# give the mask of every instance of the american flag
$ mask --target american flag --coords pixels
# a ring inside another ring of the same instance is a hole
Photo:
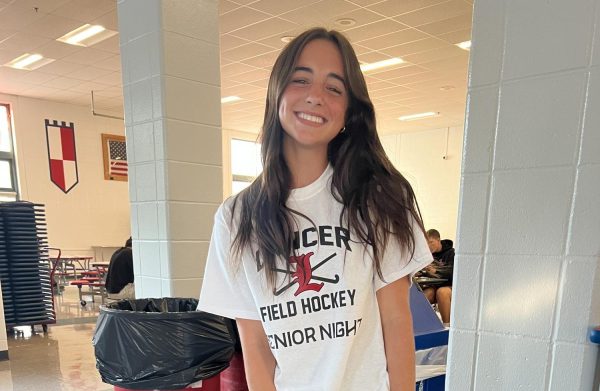
[[[109,175],[127,176],[128,172],[127,156],[126,149],[126,145],[125,141],[120,141],[108,140],[109,154]]]

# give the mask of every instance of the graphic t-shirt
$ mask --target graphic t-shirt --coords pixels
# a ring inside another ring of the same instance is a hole
[[[389,386],[381,321],[375,292],[384,286],[425,267],[433,259],[418,225],[414,224],[415,248],[413,256],[406,250],[402,250],[395,239],[391,237],[382,257],[383,282],[373,268],[371,247],[357,242],[355,236],[346,228],[340,226],[341,205],[331,194],[331,177],[334,170],[329,166],[318,180],[305,187],[292,190],[287,205],[309,217],[314,223],[298,217],[294,243],[295,254],[289,258],[290,272],[282,261],[277,267],[277,283],[275,288],[269,288],[261,266],[257,266],[252,249],[242,253],[241,262],[231,259],[230,244],[235,235],[235,220],[231,227],[231,200],[226,201],[216,213],[215,221],[198,309],[226,317],[258,320],[262,322],[272,352],[276,360],[275,384],[278,391],[319,391],[352,390],[388,391]]]

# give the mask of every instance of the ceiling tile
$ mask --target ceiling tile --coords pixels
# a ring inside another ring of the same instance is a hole
[[[381,15],[378,14],[363,8],[360,8],[346,13],[340,14],[335,17],[335,20],[344,19],[353,19],[356,23],[351,26],[345,26],[336,24],[335,29],[340,31],[344,31],[349,29],[358,27],[373,23],[381,19]]]
[[[122,99],[123,93],[122,88],[118,87],[110,87],[96,91],[94,91],[94,96],[109,98],[121,97]]]
[[[79,21],[83,24],[92,22],[92,21],[101,17],[112,10],[116,9],[116,2],[113,0],[73,0],[52,11],[51,13]]]
[[[53,40],[35,49],[36,52],[43,55],[45,57],[56,59],[61,59],[83,49],[81,47],[67,44]]]
[[[352,0],[353,2],[354,3],[359,5],[363,7],[367,7],[372,6],[378,3],[382,2],[382,0]]]
[[[405,56],[404,60],[417,64],[419,64],[451,57],[460,57],[468,59],[468,52],[453,45],[448,45],[448,46],[436,49],[418,53]]]
[[[223,15],[219,18],[220,20],[219,28],[222,33],[228,33],[269,18],[272,16],[269,14],[246,7],[241,7]]]
[[[471,12],[472,8],[473,7],[461,0],[452,0],[404,14],[394,17],[393,19],[414,27],[443,20]]]
[[[348,1],[342,0],[324,0],[319,2],[310,4],[302,4],[305,6],[280,15],[284,19],[295,22],[306,27],[323,26],[332,28],[335,27],[334,21],[338,18],[338,15],[352,11],[360,7]]]
[[[271,69],[275,63],[275,61],[279,55],[280,51],[278,50],[274,50],[267,53],[264,53],[259,56],[254,57],[245,59],[240,62],[259,68]]]
[[[261,44],[255,43],[250,43],[238,47],[234,49],[226,51],[221,54],[224,57],[235,61],[239,61],[245,59],[253,57],[269,52],[273,50],[273,48]]]
[[[381,50],[385,48],[420,40],[428,37],[428,35],[422,32],[412,28],[406,28],[408,29],[401,30],[388,34],[374,38],[359,41],[360,44],[373,50]]]
[[[2,20],[2,29],[7,30],[13,30],[26,31],[32,23],[38,22],[46,15],[43,13],[37,12],[31,7],[19,3],[14,1],[11,4],[0,10],[0,20]]]
[[[388,59],[392,57],[392,56],[387,55],[378,51],[374,51],[366,53],[359,55],[358,56],[359,62],[364,63],[372,63]],[[397,64],[399,65],[394,65],[397,66],[401,66],[401,64]]]
[[[104,84],[100,83],[92,82],[84,82],[80,84],[70,88],[70,90],[82,93],[83,94],[87,93],[90,98],[91,98],[91,91],[96,91],[106,89],[108,86]]]
[[[110,11],[99,17],[93,20],[90,24],[96,24],[101,25],[106,28],[114,31],[118,31],[118,21],[117,10],[115,9]]]
[[[104,60],[94,63],[94,66],[98,68],[110,70],[115,71],[121,71],[121,60],[120,55],[115,55],[113,56],[108,58]]]
[[[24,95],[32,97],[39,97],[41,98],[50,97],[56,94],[60,91],[59,89],[51,88],[43,86],[34,86],[34,87],[24,90],[23,93]]]
[[[235,9],[240,7],[240,5],[228,0],[220,0],[219,3],[219,14],[221,15],[227,12],[229,12]]]
[[[225,79],[230,79],[232,76],[252,71],[258,69],[256,68],[245,64],[237,63],[233,63],[228,65],[221,67],[221,77]]]
[[[465,13],[458,16],[446,19],[436,22],[419,26],[418,29],[422,31],[435,36],[459,30],[463,30],[470,27],[472,18],[472,13]]]
[[[257,41],[272,36],[277,36],[281,33],[279,32],[297,28],[297,24],[275,17],[261,21],[252,25],[234,31],[230,34],[232,35],[253,41]]]
[[[41,46],[51,42],[51,40],[47,38],[22,32],[18,32],[5,40],[1,42],[2,49],[18,49],[23,53],[30,52],[30,53]]]
[[[395,84],[404,85],[431,80],[437,77],[437,73],[430,71],[425,71],[425,72],[394,78],[388,79],[388,81]]]
[[[446,0],[385,0],[372,5],[367,6],[367,8],[387,17],[391,17],[410,12],[445,2]]]
[[[45,65],[34,72],[40,71],[40,72],[62,76],[67,75],[76,70],[80,69],[81,65],[79,64],[72,63],[62,60],[57,60],[49,64]]]
[[[98,78],[115,72],[91,66],[86,66],[70,73],[68,77],[82,81],[89,81],[94,80]]]
[[[381,50],[381,52],[393,57],[400,57],[407,60],[406,56],[413,54],[427,51],[439,48],[445,47],[449,47],[450,44],[445,41],[435,38],[427,38],[425,39],[408,43],[387,48]]]
[[[6,67],[0,67],[0,81],[5,82],[3,81],[12,80],[17,80],[31,72],[31,71],[22,70]]]
[[[2,65],[22,55],[24,53],[19,49],[2,49],[4,48],[0,49],[0,65]],[[2,47],[0,43],[0,48]]]
[[[264,69],[257,69],[252,71],[245,73],[240,74],[231,76],[229,79],[235,82],[244,83],[249,83],[254,81],[266,79],[270,76],[270,72]]]
[[[390,19],[384,19],[377,22],[344,31],[344,34],[350,39],[352,43],[366,40],[406,29],[407,26]]]
[[[42,84],[45,87],[60,89],[62,90],[71,88],[77,85],[81,84],[81,80],[74,79],[65,77],[59,77],[52,79]]]
[[[249,41],[245,39],[241,38],[228,34],[223,34],[220,38],[220,47],[221,51],[225,51],[230,50],[241,45],[249,43]]]
[[[114,56],[114,54],[91,48],[87,47],[89,48],[84,48],[80,51],[74,53],[63,58],[64,61],[85,65],[90,65],[96,62],[102,61]]]
[[[374,70],[368,73],[380,79],[391,79],[424,72],[427,70],[415,65],[408,65],[400,67],[389,69],[391,68],[385,68]]]
[[[80,22],[75,20],[66,18],[58,15],[48,14],[28,27],[27,31],[29,34],[41,36],[52,40],[56,39],[81,26]]]
[[[15,30],[8,30],[2,29],[2,26],[0,26],[0,43],[11,36],[17,33],[17,31]]]
[[[92,47],[95,49],[104,51],[109,52],[113,54],[118,54],[120,53],[119,40],[119,35],[117,34],[100,42],[93,45]]]
[[[300,8],[308,6],[315,3],[320,0],[306,0],[302,1],[294,0],[260,0],[252,3],[249,7],[269,14],[275,16]]]
[[[18,0],[19,5],[25,8],[31,9],[38,8],[38,13],[44,14],[49,13],[55,10],[64,4],[71,0],[46,0],[42,1],[36,0]]]
[[[471,39],[471,29],[469,25],[469,28],[461,30],[455,31],[445,34],[439,35],[438,38],[452,44],[456,44],[462,42],[467,41]]]
[[[34,84],[42,84],[57,77],[56,75],[47,74],[39,72],[32,71],[21,77],[19,80],[25,83]]]

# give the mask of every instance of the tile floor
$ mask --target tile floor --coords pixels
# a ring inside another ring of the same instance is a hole
[[[101,382],[95,363],[95,356],[91,340],[94,332],[95,324],[100,304],[88,302],[84,308],[80,305],[76,287],[67,287],[62,295],[56,297],[55,304],[57,315],[57,324],[49,325],[47,334],[43,334],[41,326],[37,326],[32,334],[30,327],[17,328],[17,332],[8,334],[9,360],[0,362],[0,391],[106,391],[113,390],[112,386]]]

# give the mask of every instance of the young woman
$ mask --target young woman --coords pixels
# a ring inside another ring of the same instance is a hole
[[[413,191],[409,184],[387,159],[376,132],[374,111],[356,55],[347,39],[338,32],[317,28],[302,33],[286,46],[276,61],[269,81],[264,122],[261,133],[263,172],[246,190],[224,202],[216,214],[200,301],[198,309],[237,319],[249,388],[258,391],[415,390],[414,344],[408,296],[411,275],[428,264],[431,260]]]

